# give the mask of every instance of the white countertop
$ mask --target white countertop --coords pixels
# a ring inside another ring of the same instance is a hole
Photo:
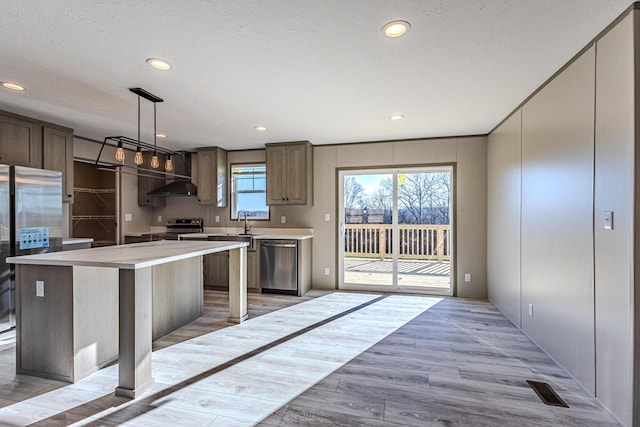
[[[62,242],[63,245],[73,244],[90,243],[91,243],[95,240],[92,238],[64,238]]]
[[[285,234],[251,234],[252,238],[256,240],[275,239],[302,240],[310,239],[313,238],[313,235],[286,234]],[[218,233],[190,233],[181,235],[180,234],[180,238],[184,240],[201,239],[206,239],[210,236],[217,236],[234,235],[236,234]]]
[[[195,256],[204,255],[249,246],[246,242],[179,241],[178,241],[158,241],[115,246],[111,246],[62,252],[56,252],[7,258],[7,263],[20,264],[68,266],[85,266],[104,267],[124,269],[138,269],[188,258]]]

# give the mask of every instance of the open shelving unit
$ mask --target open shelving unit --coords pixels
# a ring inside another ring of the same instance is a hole
[[[94,239],[93,246],[107,246],[116,244],[116,192],[113,174],[109,174],[99,170],[92,165],[76,161],[75,167],[76,175],[76,183],[82,185],[74,188],[74,203],[71,217],[72,235],[76,237],[90,237]]]

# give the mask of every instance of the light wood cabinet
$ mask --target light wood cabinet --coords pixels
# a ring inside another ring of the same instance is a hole
[[[62,182],[63,186],[62,193],[63,203],[74,203],[74,171],[73,148],[73,132],[44,127],[43,130],[43,169],[62,171]]]
[[[198,178],[197,182],[198,192],[198,203],[204,205],[211,205],[219,207],[227,207],[227,151],[218,147],[209,147],[197,149],[198,173]]]
[[[37,168],[43,168],[42,157],[42,127],[38,123],[0,115],[0,163],[2,164],[23,166]]]
[[[161,187],[166,184],[166,177],[164,174],[158,173],[148,170],[148,165],[143,168],[138,168],[138,206],[164,207],[166,206],[166,197],[150,196],[146,193],[148,193]],[[166,156],[159,154],[158,156],[161,167],[162,168],[165,162]]]
[[[267,205],[313,205],[313,147],[308,141],[300,142],[266,144],[266,169],[267,187],[266,191]]]
[[[248,250],[247,253],[247,288],[249,289],[258,290],[257,265],[257,252],[254,250]]]
[[[62,172],[62,203],[74,203],[74,171],[73,148],[73,130],[20,116],[5,112],[0,112],[0,164],[4,164],[48,169]]]

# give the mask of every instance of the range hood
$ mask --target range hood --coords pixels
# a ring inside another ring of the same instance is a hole
[[[151,192],[147,193],[148,195],[153,196],[169,197],[188,196],[197,196],[197,187],[193,183],[188,180],[181,179],[172,182]]]
[[[174,197],[197,196],[197,187],[187,178],[176,178],[175,180],[159,188],[147,193],[149,196],[164,197]],[[175,175],[191,176],[191,152],[178,152],[179,155],[174,158]]]

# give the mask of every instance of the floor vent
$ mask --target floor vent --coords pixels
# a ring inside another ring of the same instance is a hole
[[[549,384],[541,382],[527,380],[528,385],[532,388],[543,402],[547,405],[570,408],[558,395],[552,388]]]

